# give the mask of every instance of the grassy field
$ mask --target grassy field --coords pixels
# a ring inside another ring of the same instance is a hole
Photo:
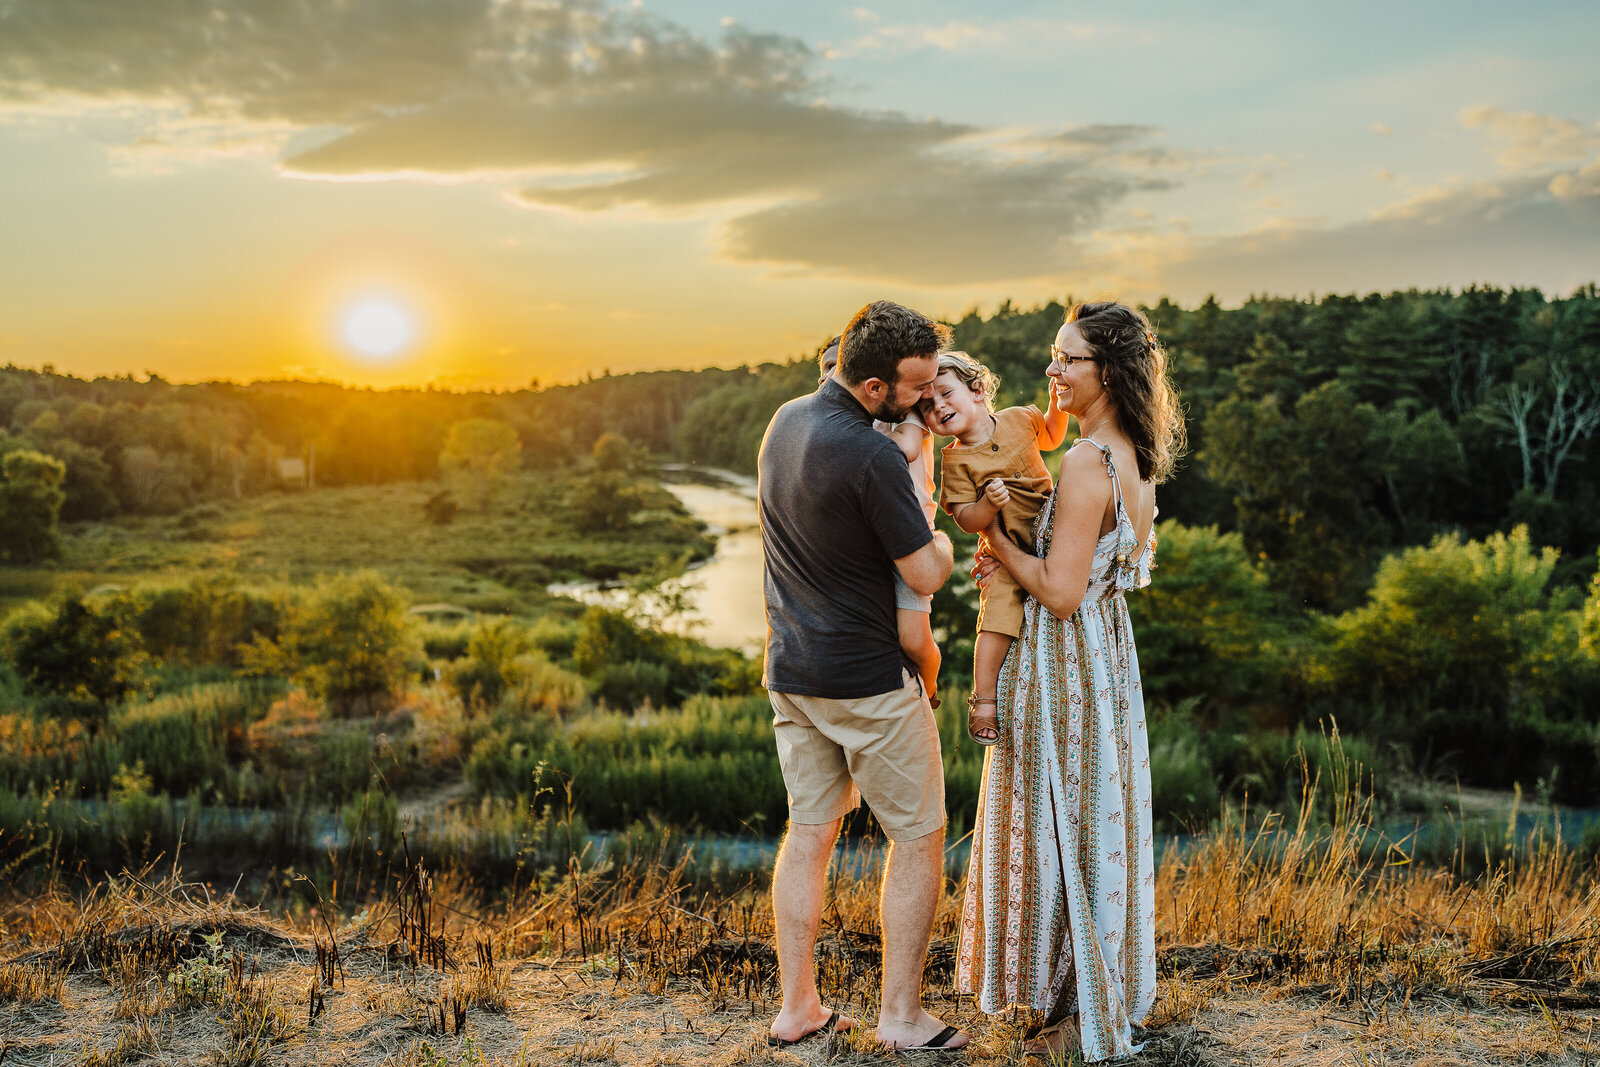
[[[645,856],[621,865],[575,866],[550,885],[518,888],[485,901],[459,878],[408,861],[380,895],[270,916],[225,889],[146,871],[105,883],[87,897],[57,891],[3,905],[0,918],[0,1026],[6,1064],[88,1063],[511,1065],[549,1064],[866,1064],[897,1059],[870,1040],[880,962],[875,878],[835,880],[819,945],[819,977],[826,1003],[867,1023],[851,1033],[776,1052],[763,1043],[777,994],[769,902],[758,884],[715,895],[695,891],[682,865]],[[1541,1063],[1587,1065],[1600,1055],[1594,1029],[1600,1010],[1600,883],[1552,840],[1501,855],[1486,877],[1371,859],[1369,810],[1355,796],[1302,804],[1301,820],[1222,832],[1160,866],[1157,883],[1159,995],[1133,1063],[1191,1065],[1277,1062],[1312,1065]],[[952,881],[941,904],[924,987],[929,1007],[974,1033],[973,1045],[941,1062],[1016,1063],[1033,1016],[1024,1010],[986,1018],[955,987],[953,969],[961,887]]]
[[[785,800],[754,665],[736,654],[651,630],[641,620],[548,596],[549,581],[624,576],[711,548],[700,527],[667,492],[649,485],[630,529],[599,535],[576,525],[571,501],[582,475],[523,475],[488,512],[436,527],[423,517],[433,483],[276,494],[171,516],[72,527],[57,566],[0,572],[0,609],[77,589],[99,602],[183,589],[214,608],[234,593],[193,579],[226,576],[261,609],[279,597],[319,595],[323,577],[369,568],[417,602],[465,609],[460,621],[407,621],[405,679],[393,701],[359,713],[316,697],[288,675],[256,676],[230,648],[147,663],[137,692],[97,715],[69,717],[0,673],[0,1064],[371,1064],[418,1065],[866,1063],[889,1059],[869,1030],[775,1052],[762,1039],[778,991],[763,868],[712,855],[723,834],[769,839],[783,823]],[[1353,762],[1372,750],[1332,733],[1276,737],[1247,814],[1223,809],[1204,834],[1167,848],[1156,879],[1160,990],[1138,1063],[1464,1064],[1600,1062],[1593,1024],[1600,1015],[1600,832],[1566,841],[1541,801],[1376,780]],[[962,841],[981,777],[981,751],[964,739],[964,692],[949,688],[941,712],[952,856],[926,979],[930,1004],[977,1035],[959,1062],[1016,1062],[1031,1016],[983,1018],[953,984]],[[860,1019],[873,1018],[879,961],[874,866],[839,864],[821,943],[824,996]],[[1184,738],[1156,714],[1150,723],[1157,808],[1188,790]],[[1422,841],[1391,829],[1398,813],[1446,811],[1445,832]],[[852,824],[851,854],[872,859],[876,838],[865,817]],[[1542,813],[1531,838],[1512,815]]]
[[[0,568],[0,615],[23,600],[41,598],[72,585],[84,590],[154,578],[169,579],[200,573],[230,572],[247,581],[304,583],[333,572],[372,568],[411,591],[420,603],[443,601],[486,613],[539,614],[551,606],[543,587],[552,582],[584,578],[607,580],[649,568],[663,558],[706,558],[714,545],[671,493],[649,483],[645,505],[627,530],[597,533],[576,529],[568,512],[579,474],[524,472],[508,482],[486,514],[463,510],[448,526],[428,523],[422,505],[441,487],[433,482],[272,493],[227,504],[203,504],[171,517],[128,517],[113,522],[76,524],[64,530],[62,559],[48,568]]]

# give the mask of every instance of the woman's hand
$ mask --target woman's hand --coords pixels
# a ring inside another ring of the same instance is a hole
[[[970,573],[980,588],[985,588],[995,573],[1003,569],[1003,565],[992,551],[995,540],[1003,537],[1000,522],[996,520],[980,534],[979,545],[974,557],[974,563]]]

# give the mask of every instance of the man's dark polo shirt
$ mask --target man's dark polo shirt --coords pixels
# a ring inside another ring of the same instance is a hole
[[[908,474],[904,455],[888,436],[873,430],[870,414],[848,390],[831,378],[813,394],[786,403],[773,417],[762,443],[759,462],[759,508],[764,554],[764,578],[768,629],[764,685],[773,691],[838,699],[874,696],[901,688],[906,661],[899,645],[894,600],[893,561],[915,553],[933,538]]]

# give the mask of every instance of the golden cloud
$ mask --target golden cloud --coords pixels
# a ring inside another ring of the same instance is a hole
[[[151,171],[218,151],[246,154],[253,139],[277,154],[281,172],[299,178],[512,181],[511,200],[526,206],[590,213],[629,207],[664,213],[699,211],[721,220],[727,257],[912,283],[949,284],[1039,276],[1068,265],[1074,241],[1130,190],[1165,187],[1186,162],[1157,144],[1147,126],[1086,125],[1053,135],[999,135],[960,124],[827,105],[809,46],[791,36],[754,33],[731,21],[712,42],[654,15],[588,0],[459,0],[450,4],[349,0],[336,5],[286,4],[255,0],[52,0],[10,6],[0,46],[0,113],[47,107],[136,109],[144,124],[117,153]]]

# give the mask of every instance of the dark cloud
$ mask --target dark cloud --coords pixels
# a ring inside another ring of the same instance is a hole
[[[1460,286],[1480,282],[1528,285],[1558,292],[1600,276],[1600,185],[1584,178],[1598,165],[1464,187],[1435,190],[1399,204],[1371,219],[1336,229],[1292,229],[1235,237],[1201,246],[1191,257],[1160,272],[1163,290],[1182,294],[1360,292],[1417,286]]]
[[[1106,148],[1128,144],[1148,138],[1157,131],[1151,126],[1127,124],[1091,124],[1074,128],[1056,135],[1051,140],[1065,148]]]
[[[729,251],[738,258],[808,266],[870,276],[893,276],[928,285],[956,285],[976,279],[1038,277],[1056,272],[1074,260],[1074,236],[1092,229],[1108,205],[1126,195],[1135,183],[1126,178],[1100,176],[1088,170],[1073,173],[1057,165],[1034,164],[978,169],[949,166],[934,169],[890,186],[864,186],[812,201],[782,204],[733,219],[728,228]]]
[[[726,230],[726,255],[929,285],[1044,275],[1064,267],[1075,238],[1093,228],[1109,206],[1135,188],[1159,187],[1182,161],[1149,141],[1154,131],[1134,125],[1087,125],[1053,136],[999,144],[966,126],[822,105],[811,50],[799,39],[730,27],[713,43],[647,13],[586,0],[334,0],[317,4],[279,0],[0,0],[0,109],[76,102],[150,105],[181,120],[304,131],[317,144],[280,161],[284,172],[301,177],[527,174],[514,197],[528,205],[594,213],[629,206],[671,211],[739,204]],[[138,147],[163,144],[162,118],[151,118]]]

